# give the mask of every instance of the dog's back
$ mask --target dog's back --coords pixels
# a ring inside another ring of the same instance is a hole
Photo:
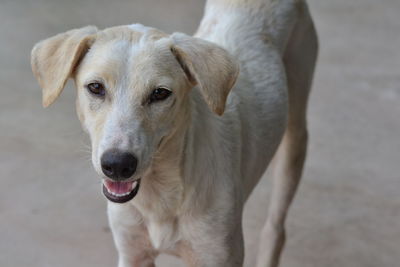
[[[300,16],[299,14],[305,5],[304,1],[292,0],[208,0],[205,10],[205,14],[197,32],[196,36],[216,43],[222,46],[238,59],[240,66],[240,74],[235,87],[228,98],[226,120],[230,119],[229,112],[237,112],[242,119],[236,122],[242,128],[240,139],[244,145],[241,164],[245,188],[246,199],[265,170],[279,143],[285,129],[287,116],[288,93],[285,67],[283,61],[286,47],[293,29]]]
[[[226,48],[235,54],[239,47],[260,40],[264,42],[271,42],[283,53],[285,47],[300,11],[305,4],[303,0],[208,0],[205,9],[205,13],[197,32],[196,36],[215,42]]]

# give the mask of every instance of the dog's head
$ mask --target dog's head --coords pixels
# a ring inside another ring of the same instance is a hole
[[[200,91],[211,110],[220,116],[224,111],[226,98],[237,77],[238,69],[234,59],[222,48],[209,42],[178,33],[169,35],[155,29],[136,24],[111,28],[101,31],[91,26],[66,32],[40,42],[33,48],[31,61],[33,72],[43,90],[43,105],[46,107],[52,104],[60,94],[68,78],[74,78],[77,89],[77,113],[84,129],[90,136],[92,147],[92,162],[99,175],[104,178],[103,192],[109,200],[116,202],[127,202],[135,196],[139,188],[140,180],[153,163],[153,157],[164,141],[182,125],[182,121],[190,115],[190,90],[194,87]]]

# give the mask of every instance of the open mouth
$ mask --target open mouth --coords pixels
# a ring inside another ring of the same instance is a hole
[[[103,182],[103,193],[107,199],[113,202],[118,203],[124,203],[129,201],[135,197],[138,192],[140,185],[140,179],[139,179],[135,181],[126,182],[122,181],[113,181],[108,179],[104,179]]]

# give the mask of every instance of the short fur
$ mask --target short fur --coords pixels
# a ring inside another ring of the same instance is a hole
[[[98,31],[95,27],[87,27],[60,34],[36,44],[32,52],[32,69],[43,90],[43,105],[48,106],[59,96],[68,78],[74,78],[77,88],[77,112],[83,127],[91,137],[93,165],[100,176],[104,177],[100,165],[100,157],[105,150],[115,148],[130,151],[139,157],[137,171],[130,179],[142,178],[138,195],[126,204],[108,203],[108,215],[119,257],[118,267],[154,266],[154,259],[160,253],[169,253],[181,257],[188,266],[242,266],[244,256],[241,220],[244,204],[274,156],[274,182],[268,218],[261,235],[257,267],[277,267],[285,238],[284,221],[301,176],[307,145],[306,109],[317,53],[317,40],[315,30],[306,3],[300,0],[208,0],[204,17],[196,34],[192,37],[179,33],[168,35],[158,30],[137,24]],[[173,92],[172,96],[160,103],[149,105],[148,96],[156,86],[167,87]],[[107,93],[104,99],[94,98],[84,86],[93,81],[100,81],[105,85]]]

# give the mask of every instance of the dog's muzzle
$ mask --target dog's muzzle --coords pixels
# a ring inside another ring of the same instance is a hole
[[[103,180],[103,193],[107,199],[113,202],[118,203],[124,203],[134,198],[138,192],[140,185],[140,179],[133,181],[128,181],[134,174],[136,170],[138,161],[136,157],[132,154],[125,151],[121,151],[117,149],[111,149],[104,152],[101,158],[101,165],[103,173],[107,178]]]

